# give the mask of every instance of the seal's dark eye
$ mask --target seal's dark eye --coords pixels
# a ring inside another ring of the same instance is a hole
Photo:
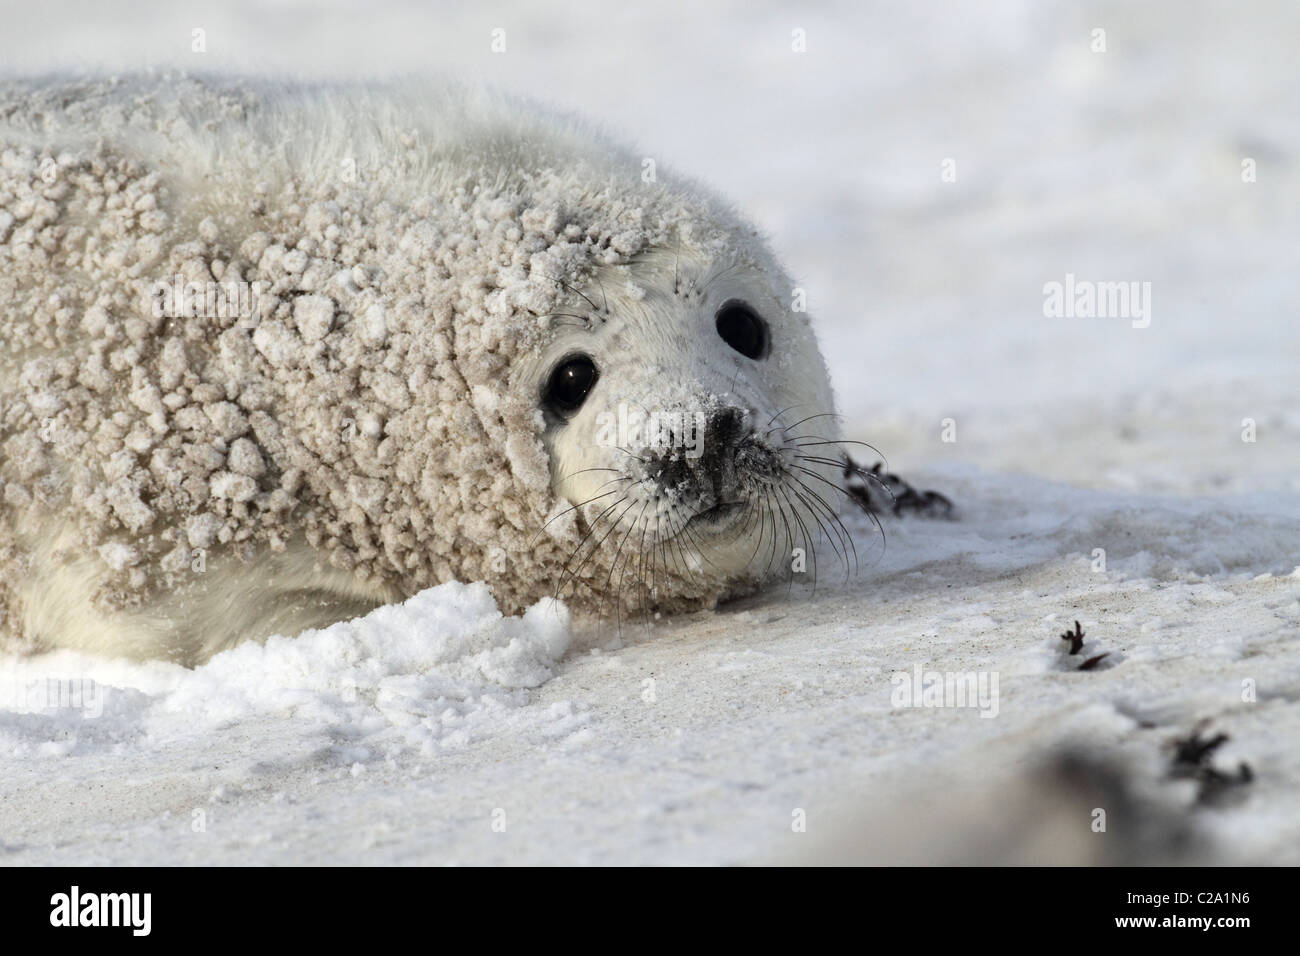
[[[576,355],[568,358],[555,368],[547,383],[544,394],[544,401],[554,410],[562,414],[570,414],[580,407],[598,379],[599,373],[591,358],[585,355]]]
[[[749,358],[757,360],[766,356],[768,348],[768,330],[765,322],[745,304],[740,302],[728,302],[716,313],[716,328],[721,338],[734,349]]]

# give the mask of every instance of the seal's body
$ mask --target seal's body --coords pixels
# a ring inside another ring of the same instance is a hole
[[[0,89],[0,627],[12,647],[73,648],[196,663],[237,641],[327,624],[446,580],[487,580],[507,613],[554,593],[592,614],[696,609],[785,573],[837,519],[836,427],[825,367],[795,288],[752,228],[699,186],[674,178],[577,121],[497,96],[426,84],[306,87],[168,77],[78,82],[6,82]]]

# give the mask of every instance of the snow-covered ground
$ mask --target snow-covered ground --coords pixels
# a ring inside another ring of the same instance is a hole
[[[595,116],[660,160],[716,183],[763,226],[809,292],[850,436],[873,443],[908,480],[956,500],[959,521],[886,517],[887,548],[864,517],[850,518],[862,567],[851,577],[824,553],[817,578],[703,615],[592,632],[552,604],[503,620],[482,587],[449,585],[326,631],[239,648],[196,670],[69,657],[0,660],[0,863],[695,863],[824,860],[1300,861],[1300,262],[1300,73],[1293,68],[1300,7],[1279,2],[1118,2],[784,3],[509,5],[242,3],[4,4],[0,64],[14,70],[155,64],[323,74],[435,70],[535,95]],[[1151,282],[1150,320],[1044,317],[1044,286],[1077,280]],[[968,677],[987,694],[972,707],[897,706],[915,668]],[[1202,736],[1230,735],[1204,762],[1231,779],[1248,763],[1251,783],[1171,778],[1175,748],[1203,720]],[[1079,620],[1086,638],[1076,657],[1058,635]],[[490,53],[492,29],[506,30],[506,53]],[[207,53],[190,52],[194,28],[205,29]],[[807,53],[791,51],[794,29],[806,30]]]

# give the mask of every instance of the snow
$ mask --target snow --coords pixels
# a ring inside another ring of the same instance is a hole
[[[340,5],[171,5],[131,17],[56,16],[60,3],[11,10],[0,59],[14,69],[141,59],[213,69],[440,69],[575,107],[722,189],[765,228],[809,294],[850,436],[886,451],[892,470],[957,502],[958,521],[885,517],[886,547],[863,516],[849,517],[862,567],[847,578],[834,553],[820,554],[817,577],[709,613],[601,629],[567,623],[561,607],[543,601],[521,618],[502,618],[482,586],[445,585],[351,623],[227,651],[199,670],[62,655],[0,661],[0,860],[6,863],[716,863],[819,860],[1031,859],[1139,862],[1174,854],[1158,834],[1191,831],[1193,860],[1300,863],[1300,419],[1296,406],[1295,211],[1300,195],[1300,131],[1291,120],[1300,89],[1291,48],[1300,12],[1286,1],[1247,6],[1046,2],[869,4],[844,1],[813,12],[779,3],[692,5],[652,17],[636,6],[491,4],[467,13],[378,3],[358,22]],[[1088,829],[1092,808],[1108,806],[1117,836],[1127,803],[1104,783],[1065,792],[1064,837],[1036,844],[1032,813],[1044,762],[1072,747],[1106,761],[1151,822],[1128,850]],[[1152,282],[1152,323],[1043,316],[1043,286],[1066,278]],[[893,706],[896,675],[922,671],[997,676],[997,717],[970,708]],[[1225,775],[1247,762],[1254,780],[1212,803],[1172,773],[1170,745],[1204,720],[1231,738],[1209,759]],[[1059,636],[1079,620],[1086,638],[1076,658]],[[193,27],[208,29],[206,60],[189,52]],[[489,30],[507,29],[507,53],[489,53]],[[789,52],[793,28],[807,29],[808,53]],[[1107,53],[1087,49],[1095,26],[1107,29]],[[1258,161],[1258,181],[1241,181],[1244,157]],[[943,159],[956,159],[957,181],[940,180]],[[1089,672],[1078,661],[1110,654]]]

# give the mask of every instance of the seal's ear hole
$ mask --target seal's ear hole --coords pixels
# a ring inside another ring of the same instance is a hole
[[[769,335],[766,323],[746,304],[737,300],[733,300],[724,304],[716,313],[716,327],[719,335],[727,344],[740,353],[751,359],[758,360],[766,357],[769,347]]]
[[[563,416],[568,416],[579,409],[599,378],[599,372],[591,358],[583,353],[568,356],[551,372],[543,392],[543,403],[551,410]]]

